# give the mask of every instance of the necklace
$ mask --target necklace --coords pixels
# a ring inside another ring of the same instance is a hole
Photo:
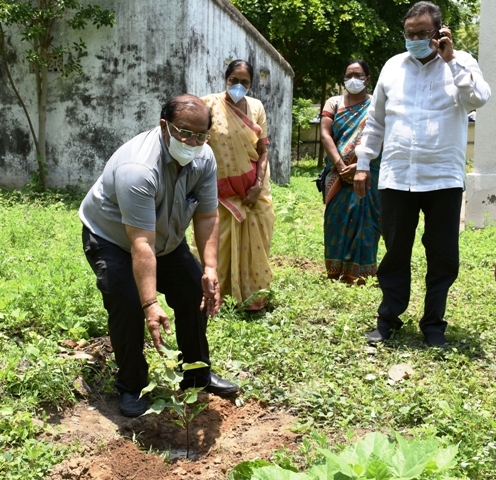
[[[367,98],[367,94],[365,92],[365,95],[358,101],[352,104],[350,103],[349,94],[346,94],[344,98],[345,107],[350,108],[354,106],[358,105],[364,102]]]

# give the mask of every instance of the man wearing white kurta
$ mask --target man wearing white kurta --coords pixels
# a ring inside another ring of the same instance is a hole
[[[454,50],[450,29],[442,25],[440,8],[430,2],[422,1],[413,5],[404,17],[404,31],[407,51],[390,59],[382,69],[369,111],[369,116],[360,145],[356,149],[358,161],[354,183],[357,194],[362,197],[370,184],[369,163],[382,150],[382,158],[379,180],[382,231],[387,251],[379,266],[377,274],[383,297],[378,310],[377,329],[368,335],[368,343],[384,342],[403,324],[399,317],[407,308],[410,296],[411,268],[411,255],[420,212],[424,214],[425,230],[422,238],[427,260],[426,289],[424,313],[420,321],[420,328],[428,344],[443,348],[447,346],[445,334],[447,323],[444,319],[448,290],[457,277],[459,266],[459,252],[458,239],[462,194],[465,187],[465,156],[467,137],[467,113],[484,105],[490,97],[490,88],[484,80],[476,60],[467,53]]]

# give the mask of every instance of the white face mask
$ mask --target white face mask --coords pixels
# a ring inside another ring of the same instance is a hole
[[[427,58],[434,50],[430,45],[431,39],[411,40],[407,39],[405,43],[408,51],[414,58],[421,59]]]
[[[237,103],[247,94],[248,90],[242,85],[238,83],[232,86],[227,87],[227,91],[234,103]]]
[[[347,91],[352,94],[357,94],[364,90],[365,86],[365,81],[357,78],[352,78],[350,79],[345,81],[344,84]]]
[[[170,139],[169,152],[173,159],[174,159],[182,166],[189,164],[192,160],[200,154],[203,148],[203,145],[195,146],[194,147],[187,144],[178,140],[171,135],[168,124],[167,122],[167,128],[169,135]]]

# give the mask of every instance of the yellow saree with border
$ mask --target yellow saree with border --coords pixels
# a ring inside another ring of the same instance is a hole
[[[246,191],[255,184],[258,155],[256,147],[259,140],[268,141],[265,111],[261,102],[251,97],[245,97],[247,101],[247,114],[225,100],[225,93],[207,95],[202,99],[211,110],[213,118],[209,143],[214,152],[217,163],[218,190],[220,223],[220,238],[218,264],[218,273],[222,297],[230,295],[247,310],[258,310],[264,307],[272,278],[272,273],[269,262],[269,256],[275,216],[273,210],[270,186],[270,173],[268,167],[264,180],[261,193],[254,205],[250,207],[242,204]]]

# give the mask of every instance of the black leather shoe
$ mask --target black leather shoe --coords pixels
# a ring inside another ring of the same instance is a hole
[[[119,406],[121,414],[127,417],[138,417],[144,414],[148,410],[148,406],[146,401],[144,397],[140,397],[140,392],[129,392],[120,390]]]
[[[377,328],[373,331],[368,334],[367,339],[368,344],[374,344],[381,343],[387,340],[391,337],[394,332],[399,330],[403,324],[399,319],[392,325],[381,317],[378,317],[377,322]]]
[[[205,391],[220,396],[229,396],[234,394],[239,391],[239,386],[232,382],[226,380],[219,377],[211,372],[209,384],[205,387]]]
[[[367,342],[373,344],[381,343],[389,339],[393,333],[394,329],[388,326],[381,325],[375,330],[369,333],[367,337]]]
[[[382,330],[382,334],[379,329],[376,329],[368,334],[367,338],[367,342],[372,344],[381,343],[387,340],[391,337],[391,330],[385,331],[387,330]]]
[[[447,340],[443,332],[433,331],[431,332],[424,333],[425,338],[428,345],[432,347],[435,347],[443,349],[447,349],[448,345]]]

